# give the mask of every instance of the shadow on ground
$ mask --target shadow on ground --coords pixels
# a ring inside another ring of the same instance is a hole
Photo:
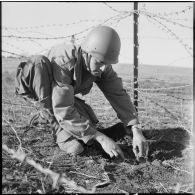
[[[75,157],[66,154],[60,150],[54,140],[50,127],[46,125],[42,125],[35,127],[25,127],[18,128],[18,133],[21,137],[23,147],[28,151],[28,156],[33,159],[44,167],[48,167],[58,173],[65,173],[68,178],[75,181],[79,185],[83,186],[89,189],[101,181],[105,181],[105,172],[110,180],[109,181],[106,186],[97,189],[96,193],[100,192],[105,193],[109,192],[116,193],[120,193],[125,191],[129,193],[155,193],[174,192],[174,186],[178,183],[182,185],[187,185],[192,183],[192,179],[190,174],[191,166],[186,164],[186,160],[190,161],[191,154],[189,149],[184,150],[190,141],[190,137],[186,131],[180,128],[166,129],[143,129],[144,136],[150,141],[149,150],[149,157],[147,162],[137,164],[132,149],[132,134],[129,136],[125,136],[125,130],[122,123],[118,123],[105,129],[98,129],[116,141],[122,149],[125,155],[125,161],[121,162],[116,159],[110,159],[103,151],[100,145],[96,142],[90,146],[85,146],[85,150],[82,154]],[[42,182],[39,178],[40,173],[35,171],[32,167],[26,164],[18,166],[19,163],[9,158],[4,158],[3,165],[6,168],[3,173],[6,177],[8,176],[13,177],[14,167],[17,167],[21,179],[24,174],[28,174],[28,183],[17,179],[17,192],[23,192],[27,191],[36,192]],[[12,135],[4,125],[3,140],[11,149],[15,147],[16,139],[14,134]],[[51,191],[51,183],[49,179],[45,183],[45,188],[47,192]],[[15,189],[11,182],[4,182],[4,189],[8,187],[8,186]],[[165,163],[168,159],[170,163],[178,167],[176,170]],[[66,189],[62,188],[60,192],[64,193]],[[32,188],[32,180],[34,183],[35,188]],[[192,191],[191,187],[185,191]],[[48,164],[52,161],[52,165]]]
[[[151,129],[153,130],[143,129],[142,131],[144,135],[149,142],[149,150],[148,159],[151,160],[157,159],[158,160],[167,160],[176,157],[182,157],[182,151],[186,146],[190,144],[190,137],[187,131],[181,128],[170,128],[168,129]],[[125,136],[125,130],[122,123],[118,123],[110,127],[103,129],[99,129],[99,132],[100,131],[108,136],[118,143],[124,152],[125,153],[125,157],[129,159],[130,160],[135,159],[135,157],[132,151],[132,136],[133,138],[132,131],[130,136]],[[96,147],[101,149],[101,147],[97,146]],[[106,153],[104,156],[107,157]]]

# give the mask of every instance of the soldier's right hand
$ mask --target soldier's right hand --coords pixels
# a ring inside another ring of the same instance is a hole
[[[124,159],[124,155],[121,149],[113,140],[102,133],[97,131],[95,135],[94,139],[99,142],[106,153],[112,158],[112,157],[116,157],[121,156],[122,159]]]

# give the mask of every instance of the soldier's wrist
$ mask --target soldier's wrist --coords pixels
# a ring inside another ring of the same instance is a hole
[[[135,124],[137,125],[134,125],[131,127],[133,134],[140,133],[142,133],[141,126],[140,124]]]
[[[103,141],[105,135],[102,133],[98,131],[97,131],[94,136],[93,139],[100,143]]]

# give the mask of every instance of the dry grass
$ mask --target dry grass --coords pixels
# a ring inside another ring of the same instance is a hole
[[[118,159],[111,159],[103,152],[98,144],[91,146],[85,146],[85,151],[82,155],[75,157],[65,154],[59,150],[53,139],[51,130],[49,126],[45,124],[41,124],[35,127],[29,127],[28,121],[37,111],[36,107],[14,95],[14,73],[4,72],[2,76],[2,142],[15,151],[22,147],[23,151],[29,159],[32,159],[44,169],[48,168],[52,171],[64,176],[81,188],[72,187],[66,184],[58,185],[58,188],[51,188],[53,183],[51,178],[25,161],[21,162],[16,159],[12,159],[10,155],[5,151],[3,151],[2,158],[2,193],[6,194],[15,193],[22,193],[26,194],[35,193],[69,193],[82,192],[78,189],[85,189],[89,191],[96,185],[96,193],[167,193],[174,193],[193,192],[193,178],[191,172],[193,166],[191,138],[192,130],[192,87],[173,90],[158,91],[145,93],[140,92],[139,114],[140,120],[143,126],[143,132],[148,139],[159,140],[150,144],[149,158],[147,162],[139,164],[136,163],[132,150],[130,137],[123,139],[117,139],[125,154],[125,161],[120,163]],[[115,113],[103,95],[95,85],[92,92],[85,97],[86,102],[90,104],[103,124],[105,128],[110,127],[106,130],[114,132],[123,130]],[[179,73],[165,74],[166,70],[157,76],[153,74],[151,68],[151,74],[148,69],[146,74],[142,71],[142,78],[147,79],[140,81],[140,88],[157,88],[181,86],[191,84],[191,79],[188,70],[186,76],[182,69],[183,74]],[[128,93],[132,95],[132,86],[131,79],[126,76],[124,86]]]

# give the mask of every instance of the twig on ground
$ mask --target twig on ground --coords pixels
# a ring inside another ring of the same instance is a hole
[[[118,191],[119,189],[122,193],[126,194],[130,194],[128,192],[118,188]]]
[[[41,176],[41,181],[43,193],[46,194],[46,191],[44,185],[44,180],[43,182],[42,178]]]
[[[70,180],[66,178],[65,179],[65,174],[62,174],[56,173],[49,169],[44,168],[39,164],[37,163],[33,160],[25,156],[27,155],[23,152],[24,151],[18,150],[16,153],[14,150],[10,149],[4,144],[3,143],[2,147],[5,151],[12,155],[11,157],[16,159],[22,162],[24,162],[24,161],[32,166],[42,173],[50,176],[52,180],[53,184],[52,187],[55,188],[58,186],[56,185],[65,184],[72,188],[73,189],[83,193],[94,193],[96,189],[98,186],[98,184],[95,185],[92,189],[93,190],[88,190],[81,186],[78,186],[75,182],[75,181]]]
[[[167,189],[165,188],[161,182],[159,182],[161,186],[162,186],[166,193],[168,193]]]
[[[73,173],[85,176],[89,178],[97,179],[101,179],[90,175],[89,175],[82,173],[74,171],[69,171],[69,173]]]
[[[16,104],[7,102],[2,102],[2,104],[6,104],[14,106],[12,105],[16,106],[14,107],[18,106],[26,108],[36,108],[34,109],[38,108],[36,106],[32,106],[20,104]]]
[[[163,134],[161,137],[156,140],[154,140],[154,137],[150,139],[147,139],[147,141],[149,144],[154,143],[160,141],[163,136]]]
[[[96,188],[101,188],[106,186],[110,184],[110,181],[103,181],[105,182],[101,182],[95,185],[92,189],[92,191],[94,191],[95,193]]]
[[[176,184],[174,193],[179,193],[180,191],[181,186],[178,182],[177,185]]]
[[[162,164],[167,165],[171,167],[176,170],[184,172],[189,174],[192,175],[194,173],[191,173],[185,170],[177,168],[178,167],[175,167],[164,161],[163,160]]]
[[[105,168],[105,163],[104,165],[103,163],[102,168],[104,171],[104,173],[103,173],[105,177],[105,181],[103,182],[101,182],[97,184],[93,187],[93,190],[96,190],[94,189],[104,187],[110,184],[111,183],[110,179],[108,175],[108,172],[106,172],[104,166]]]
[[[20,138],[18,136],[17,132],[13,126],[3,117],[3,119],[11,128],[14,132],[19,142],[20,151],[21,149],[23,152],[22,145]]]
[[[57,151],[55,151],[53,156],[51,162],[49,162],[48,170],[49,168],[50,170],[52,163],[53,165],[54,156],[55,158],[56,153],[55,152]],[[45,182],[45,180],[47,176],[48,175],[45,175],[44,180]]]

